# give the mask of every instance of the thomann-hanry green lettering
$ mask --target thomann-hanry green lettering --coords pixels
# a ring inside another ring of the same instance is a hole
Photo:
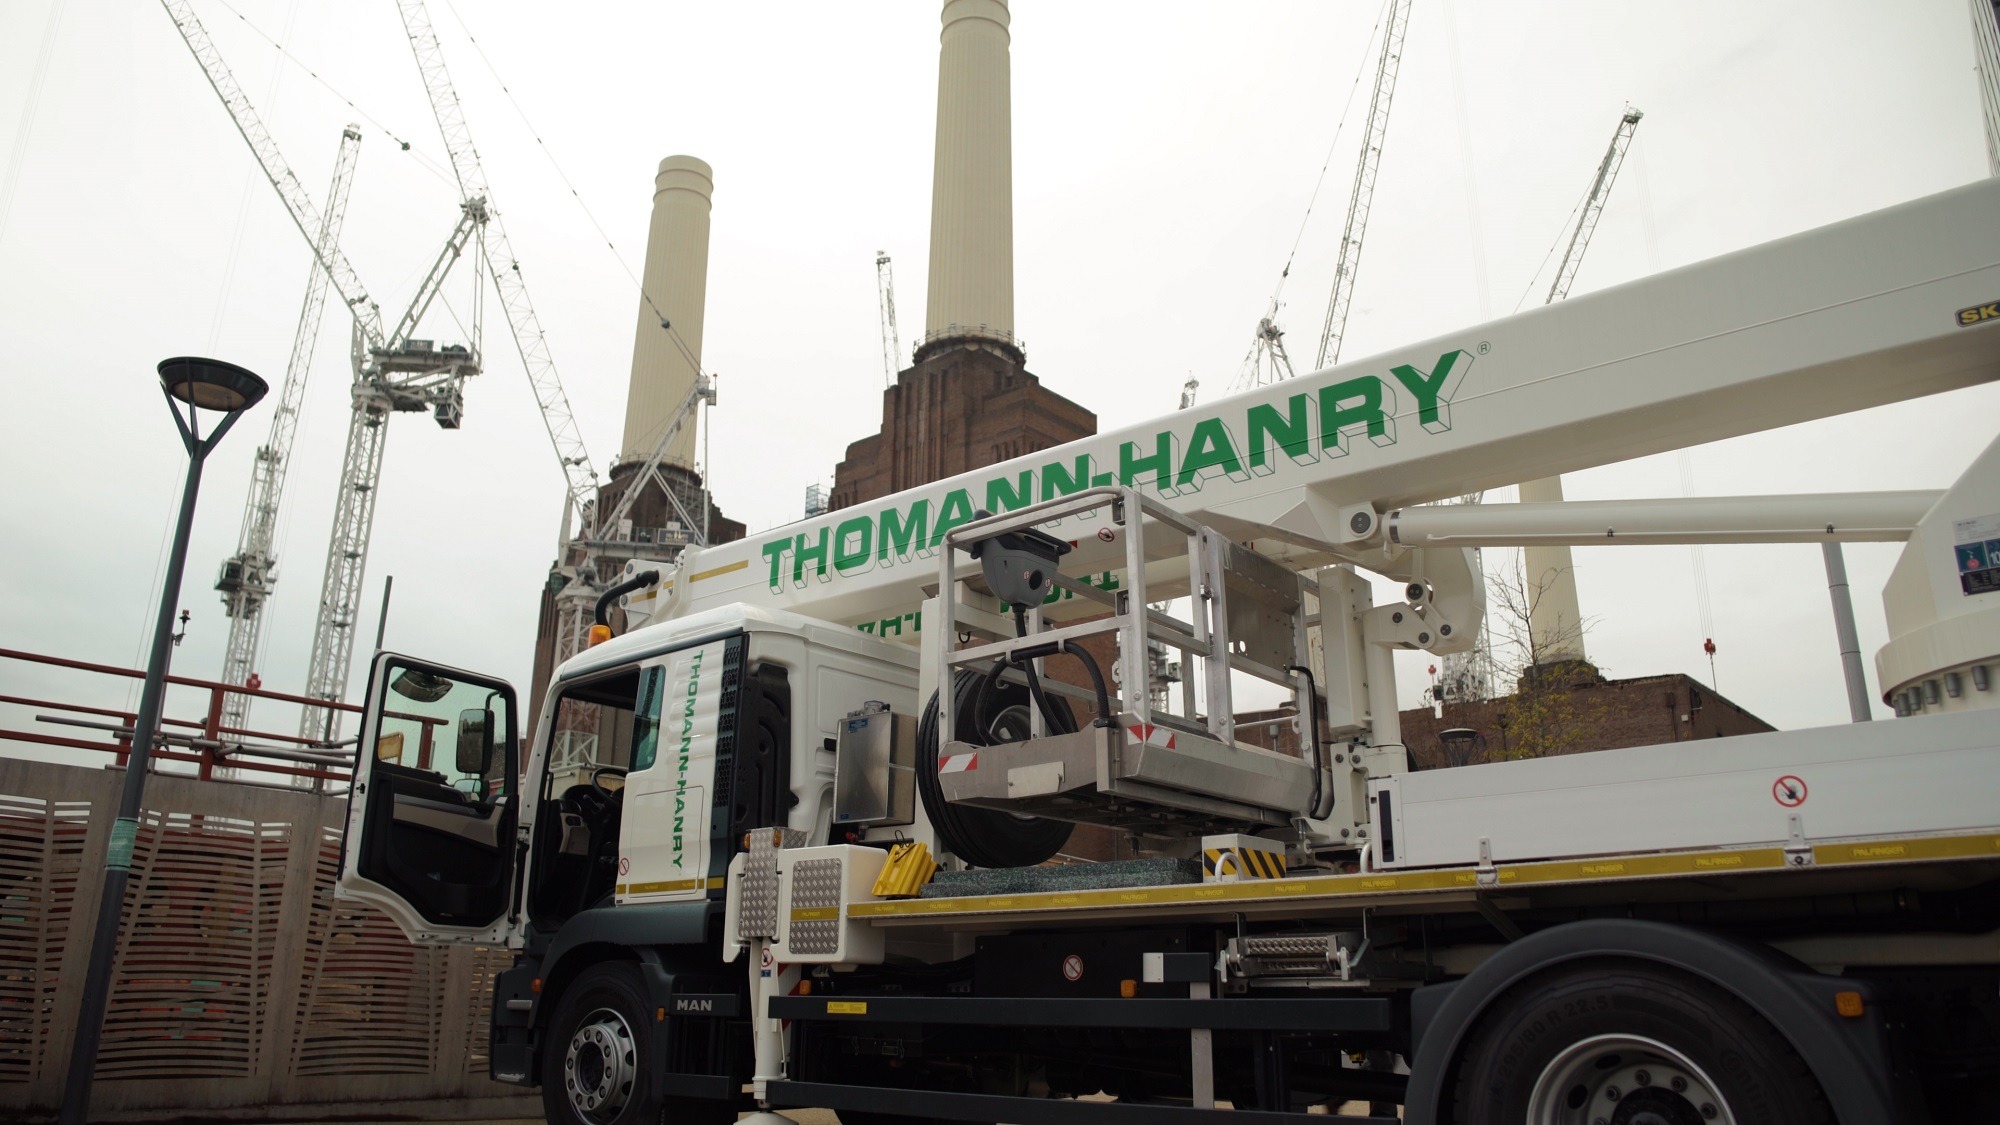
[[[978,490],[963,488],[839,520],[836,516],[813,530],[775,538],[761,545],[772,590],[806,586],[809,577],[822,582],[915,558],[929,558],[951,529],[970,521],[978,509],[999,513],[1095,487],[1114,484],[1147,489],[1169,498],[1197,491],[1218,475],[1239,481],[1274,473],[1288,462],[1300,466],[1350,454],[1359,439],[1379,447],[1395,444],[1403,394],[1411,396],[1417,426],[1432,434],[1451,429],[1450,404],[1474,358],[1467,351],[1444,352],[1428,373],[1410,364],[1392,366],[1389,378],[1363,375],[1304,389],[1281,400],[1250,405],[1239,417],[1213,415],[1157,432],[1149,440],[1120,442],[1115,465],[1098,463],[1089,453],[1021,469],[1016,461]]]

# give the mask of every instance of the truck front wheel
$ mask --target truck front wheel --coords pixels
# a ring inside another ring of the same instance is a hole
[[[663,1120],[673,1125],[708,1125],[712,1122],[734,1122],[735,1108],[722,1103],[661,1099],[648,1064],[657,1023],[647,1018],[651,1011],[637,967],[625,962],[606,962],[585,970],[565,992],[550,1023],[544,1049],[542,1094],[548,1125],[652,1125]]]
[[[1810,1070],[1779,1033],[1737,998],[1699,980],[1645,965],[1585,963],[1532,979],[1501,995],[1468,1036],[1460,1058],[1451,1120],[1460,1123],[1518,1121],[1533,1125],[1593,1125],[1598,1122],[1656,1125],[1833,1125],[1834,1115]]]

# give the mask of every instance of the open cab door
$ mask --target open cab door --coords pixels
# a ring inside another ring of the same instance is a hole
[[[519,929],[515,872],[523,854],[518,837],[519,718],[513,689],[503,681],[389,653],[379,653],[372,664],[350,795],[337,895],[373,904],[393,918],[413,942],[501,945],[512,943]]]

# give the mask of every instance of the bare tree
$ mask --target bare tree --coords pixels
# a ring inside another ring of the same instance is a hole
[[[1578,656],[1591,622],[1558,619],[1538,630],[1534,625],[1540,607],[1557,582],[1558,574],[1528,575],[1521,553],[1514,553],[1510,568],[1487,575],[1488,606],[1486,624],[1494,639],[1494,665],[1502,683],[1512,679],[1516,691],[1504,701],[1499,719],[1503,744],[1493,756],[1504,758],[1538,757],[1582,751],[1604,716],[1605,706],[1597,693],[1581,689],[1602,679],[1597,668]]]

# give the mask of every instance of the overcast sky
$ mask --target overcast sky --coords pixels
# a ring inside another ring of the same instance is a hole
[[[617,451],[638,299],[635,283],[658,159],[691,152],[716,170],[704,366],[720,375],[710,477],[720,507],[755,531],[798,517],[803,491],[880,422],[881,367],[873,256],[893,255],[905,352],[923,323],[939,11],[936,2],[568,5],[433,0],[432,17],[586,441],[601,466]],[[1951,187],[1986,175],[1965,1],[1472,4],[1419,0],[1411,20],[1345,354],[1354,358],[1509,313],[1547,288],[1546,260],[1628,101],[1647,113],[1574,291],[1601,288]],[[310,254],[161,8],[129,0],[7,0],[0,10],[0,316],[8,415],[0,458],[0,645],[126,666],[141,664],[184,459],[152,372],[160,357],[209,353],[282,381]],[[1380,10],[1371,3],[1017,3],[1013,12],[1016,307],[1031,371],[1114,427],[1170,411],[1190,373],[1215,397],[1231,383],[1293,243]],[[396,576],[387,645],[527,682],[538,592],[555,548],[564,483],[498,310],[489,310],[488,371],[469,386],[462,431],[403,414],[392,423],[357,649],[372,641],[383,576]],[[394,5],[195,0],[195,7],[308,191],[322,198],[342,125],[358,120],[365,135],[346,226],[345,252],[389,316],[399,311],[457,217],[457,194]],[[1703,587],[1687,547],[1578,550],[1575,559],[1593,656],[1611,676],[1709,672],[1700,643],[1713,634],[1719,690],[1783,728],[1843,721],[1846,711],[1818,550],[1788,547],[1708,547]],[[1995,433],[2000,387],[1990,386],[1576,474],[1568,496],[1589,498],[1799,491],[1946,487]],[[327,314],[293,459],[262,665],[267,686],[302,686],[347,415],[347,319]],[[228,629],[212,580],[237,540],[252,456],[271,420],[267,403],[224,440],[206,476],[181,603],[194,614],[176,672],[215,676]],[[1319,333],[1367,95],[1365,76],[1287,282],[1283,315],[1303,371]],[[1879,592],[1898,547],[1848,548],[1865,656],[1885,641]],[[124,706],[130,693],[0,662],[0,692]],[[296,718],[271,706],[252,725],[290,731]],[[442,308],[419,335],[462,338]],[[1405,660],[1407,702],[1423,687],[1421,655]],[[6,708],[0,726],[35,726],[28,710]],[[470,274],[445,291],[462,316]]]

